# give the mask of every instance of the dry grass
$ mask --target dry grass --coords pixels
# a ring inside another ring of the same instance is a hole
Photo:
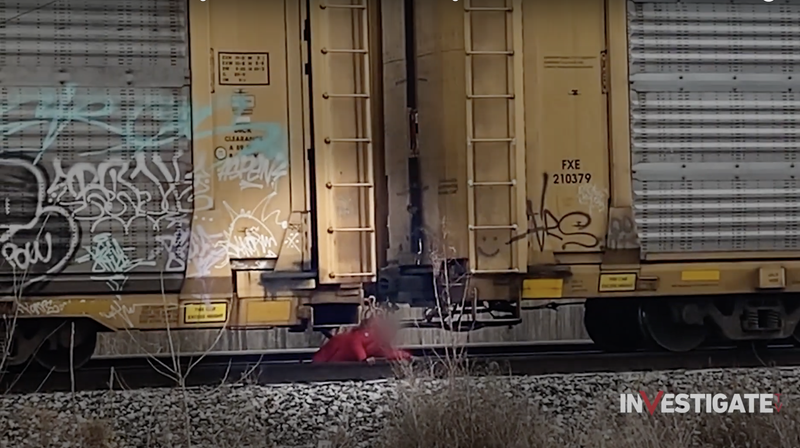
[[[599,409],[590,421],[555,421],[552,413],[544,412],[528,398],[516,395],[497,384],[472,381],[455,374],[441,382],[442,388],[434,389],[419,387],[420,379],[411,379],[403,388],[383,438],[385,448],[521,448],[558,447],[643,448],[800,448],[800,411],[787,406],[778,414],[655,414],[617,414],[616,402],[610,400],[607,408]]]

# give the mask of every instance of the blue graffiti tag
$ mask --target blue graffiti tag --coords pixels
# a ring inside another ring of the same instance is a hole
[[[120,137],[120,143],[104,149],[79,152],[81,156],[128,151],[134,152],[160,150],[179,140],[199,140],[217,135],[247,130],[260,136],[243,143],[242,155],[262,155],[271,159],[287,160],[288,144],[281,125],[277,123],[263,122],[242,123],[239,119],[245,114],[245,107],[235,95],[224,105],[233,111],[233,118],[230,124],[218,126],[202,131],[197,130],[214,115],[216,104],[198,108],[193,111],[189,100],[178,94],[139,92],[131,90],[132,94],[127,102],[120,99],[124,94],[114,96],[83,93],[74,84],[58,88],[42,88],[22,89],[14,94],[10,94],[7,100],[0,108],[0,116],[5,117],[0,123],[0,135],[6,138],[23,134],[27,129],[34,128],[45,129],[44,135],[35,147],[17,147],[7,146],[0,149],[0,153],[7,151],[22,151],[35,153],[36,164],[47,151],[55,146],[59,136],[73,124],[82,124]],[[35,104],[34,112],[26,112],[25,105]],[[155,124],[142,127],[143,122]]]
[[[243,156],[252,155],[262,155],[268,159],[287,160],[287,151],[288,145],[281,125],[277,123],[264,122],[242,123],[236,121],[244,115],[240,111],[234,113],[231,125],[216,126],[212,129],[204,131],[195,131],[193,137],[196,141],[211,137],[216,134],[226,134],[248,130],[256,134],[260,133],[261,137],[245,142],[243,148],[238,154]],[[193,115],[194,119],[195,129],[213,116],[214,106],[199,108]]]

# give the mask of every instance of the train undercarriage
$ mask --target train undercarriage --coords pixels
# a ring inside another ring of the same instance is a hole
[[[603,350],[613,352],[659,349],[674,352],[687,352],[705,345],[727,345],[748,342],[766,343],[791,341],[800,344],[800,294],[754,294],[624,298],[590,298],[584,301],[584,326],[591,339]],[[490,327],[511,327],[522,322],[522,304],[515,300],[479,300],[472,280],[465,280],[463,266],[456,265],[435,274],[432,269],[420,266],[411,271],[384,273],[368,292],[376,298],[372,305],[394,310],[401,304],[418,310],[418,317],[406,321],[404,326],[411,328],[438,328],[448,331],[472,331]],[[12,319],[10,312],[0,324],[0,339],[6,355],[0,359],[0,369],[33,363],[56,372],[66,372],[81,367],[89,361],[94,353],[99,333],[110,330],[91,318],[31,317]],[[291,331],[320,330],[314,321]],[[558,308],[564,302],[548,302],[535,308]],[[440,279],[445,271],[447,282]]]
[[[0,371],[7,367],[24,366],[32,361],[45,369],[56,372],[65,372],[82,367],[91,359],[94,354],[97,342],[97,336],[102,327],[89,318],[70,319],[48,318],[9,319],[0,322],[0,348]]]
[[[754,295],[660,298],[599,298],[586,300],[584,322],[587,332],[595,343],[606,351],[626,351],[655,347],[674,352],[690,351],[709,343],[727,343],[784,341],[788,339],[796,343],[800,341],[798,326],[800,319],[800,299],[787,293],[787,297]]]

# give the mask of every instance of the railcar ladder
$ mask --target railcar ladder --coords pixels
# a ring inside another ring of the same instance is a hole
[[[522,72],[523,68],[522,51],[522,0],[506,0],[505,6],[485,7],[472,6],[472,0],[464,0],[464,21],[466,93],[467,168],[468,242],[470,272],[478,274],[518,273],[527,269],[527,245],[525,240],[512,243],[508,269],[483,270],[478,268],[477,232],[491,230],[508,230],[515,234],[527,232],[527,215],[525,211],[525,198],[526,192],[525,169],[524,101]],[[476,181],[475,143],[507,143],[510,162],[514,165],[508,168],[512,174],[508,181]],[[510,91],[487,94],[475,94],[473,76],[474,64],[483,56],[494,56],[505,55],[507,59],[507,69]],[[475,134],[474,111],[475,103],[483,99],[507,99],[509,123],[507,134],[485,138],[477,138]],[[512,222],[487,225],[478,225],[476,211],[476,190],[489,187],[507,187]],[[479,14],[505,12],[503,35],[507,37],[505,48],[493,50],[474,50],[474,41],[472,32],[473,20]]]
[[[325,192],[324,199],[327,204],[327,222],[320,222],[327,236],[327,266],[332,267],[327,273],[327,279],[319,278],[322,283],[336,283],[356,278],[367,281],[376,276],[377,262],[375,255],[376,243],[375,190],[372,127],[372,116],[369,42],[368,9],[367,0],[357,4],[327,3],[331,0],[312,1],[323,13],[333,10],[351,10],[360,12],[360,20],[353,20],[354,31],[360,35],[360,43],[364,48],[326,48],[324,41],[318,50],[321,56],[322,66],[313,66],[312,70],[324,70],[321,97],[323,101],[321,113],[326,123],[319,127],[325,133],[322,137],[324,156],[317,159],[318,164],[324,164]],[[338,272],[335,247],[336,236],[344,233],[368,234],[368,247],[362,248],[361,265],[367,269],[360,272]],[[332,154],[335,145],[342,143],[356,144],[365,154],[359,182],[335,183],[335,159]],[[364,100],[360,115],[364,118],[356,126],[357,136],[338,136],[334,134],[338,131],[330,125],[330,118],[334,108],[330,101],[337,98],[350,98]],[[359,208],[361,227],[343,227],[337,224],[337,216],[334,191],[346,188],[356,189],[366,192],[366,210]],[[361,57],[361,64],[355,64],[355,93],[342,93],[330,92],[328,80],[333,79],[338,75],[331,70],[334,66],[325,59],[335,54],[353,54]],[[326,17],[322,17],[320,23],[329,24],[323,28],[322,37],[331,32],[344,32],[330,29],[330,20]],[[365,256],[368,260],[365,264]]]

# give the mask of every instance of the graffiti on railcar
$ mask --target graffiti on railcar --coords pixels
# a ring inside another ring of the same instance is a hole
[[[130,250],[126,250],[113,234],[107,232],[93,235],[91,244],[82,248],[86,253],[76,259],[76,263],[91,263],[92,278],[96,280],[104,280],[112,291],[121,291],[129,273],[143,266],[152,267],[156,265],[156,261],[151,257],[131,259],[129,255]]]
[[[631,208],[610,208],[609,221],[606,243],[607,248],[611,250],[616,250],[639,249],[639,244],[638,235]]]
[[[186,275],[191,278],[211,276],[214,269],[221,269],[227,267],[231,258],[277,258],[277,252],[282,246],[282,235],[291,236],[285,211],[271,206],[272,202],[278,195],[278,181],[289,173],[286,165],[279,171],[275,171],[268,177],[263,178],[257,187],[266,190],[262,199],[253,206],[236,208],[226,200],[221,201],[224,225],[220,226],[212,222],[213,218],[203,217],[194,223],[190,244],[192,267]],[[281,229],[284,233],[278,236],[274,229]],[[299,250],[296,245],[290,244],[287,247]],[[217,231],[207,230],[213,228]]]
[[[38,195],[23,195],[7,206],[6,216],[30,211],[43,226],[57,226],[60,251],[48,263],[41,257],[30,257],[33,262],[23,265],[19,257],[8,256],[18,239],[31,248],[47,241],[47,231],[42,233],[43,239],[12,224],[2,235],[10,242],[3,245],[3,271],[30,285],[60,272],[79,273],[88,271],[81,265],[91,259],[77,254],[98,244],[122,245],[134,268],[142,271],[166,265],[157,237],[188,231],[192,212],[191,150],[188,141],[191,134],[191,123],[181,89],[137,89],[127,88],[93,90],[70,85],[59,88],[8,88],[0,112],[0,133],[3,137],[2,158],[7,167],[16,163],[36,178],[30,185]],[[9,180],[13,173],[3,177],[0,188],[6,196],[13,194]],[[51,224],[46,210],[54,210],[67,223]],[[30,279],[27,272],[44,273]],[[88,270],[94,273],[98,264],[94,263]]]
[[[255,97],[239,89],[231,98],[230,105],[234,125],[215,128],[214,133],[225,134],[223,140],[227,147],[218,148],[226,157],[216,161],[215,166],[219,182],[237,182],[240,190],[253,189],[277,188],[277,182],[287,174],[288,166],[287,153],[284,133],[280,125],[272,123],[252,123],[250,117],[256,104]],[[201,117],[212,113],[211,107],[200,113]],[[203,138],[201,134],[198,139]]]
[[[588,208],[588,215],[601,214],[606,211],[608,199],[608,194],[607,190],[601,188],[594,184],[583,184],[578,187],[578,203]]]
[[[68,302],[64,300],[54,300],[49,299],[30,303],[21,302],[17,304],[20,312],[30,315],[52,315],[61,313],[67,306]]]
[[[47,175],[34,166],[31,161],[21,158],[0,158],[0,180],[3,184],[2,188],[3,204],[0,217],[0,268],[18,276],[18,282],[25,286],[41,281],[48,275],[59,272],[68,264],[70,259],[76,252],[80,236],[80,230],[75,220],[65,208],[57,204],[48,203],[46,196]]]
[[[213,166],[216,173],[216,181],[238,187],[238,191],[257,190],[256,200],[239,202],[236,197],[222,194],[217,214],[200,214],[193,224],[189,250],[191,262],[186,273],[188,278],[212,277],[214,270],[228,268],[231,259],[276,258],[283,238],[290,233],[288,229],[288,210],[276,203],[280,190],[281,182],[289,175],[288,144],[281,126],[273,123],[253,123],[250,116],[256,105],[256,97],[240,89],[230,99],[228,104],[218,104],[217,107],[231,107],[234,125],[214,128],[214,134],[222,136],[222,146],[216,148]],[[210,116],[213,111],[209,107],[195,115]],[[201,132],[195,135],[203,138],[205,133]]]
[[[157,231],[183,225],[187,215],[192,212],[190,197],[192,193],[192,185],[185,169],[174,160],[165,161],[161,153],[146,154],[137,152],[130,160],[116,157],[100,162],[76,162],[64,168],[65,162],[53,156],[51,166],[44,167],[55,176],[47,189],[49,200],[70,209],[75,219],[86,222],[92,234],[109,224],[117,225],[128,235],[138,220],[143,220],[147,226]]]
[[[593,223],[591,214],[578,210],[559,215],[547,208],[547,195],[550,178],[548,174],[544,172],[543,179],[543,187],[538,210],[535,209],[533,203],[530,199],[526,200],[526,211],[529,223],[527,232],[512,238],[507,244],[511,244],[517,241],[527,239],[530,234],[535,236],[539,251],[544,251],[549,237],[558,240],[562,250],[566,250],[571,247],[594,248],[600,246],[600,238],[585,230]]]
[[[57,273],[85,273],[108,284],[111,290],[122,291],[131,272],[186,272],[191,262],[204,267],[206,252],[212,253],[217,267],[230,253],[273,243],[276,237],[253,224],[256,233],[241,235],[222,232],[204,235],[203,222],[191,229],[194,211],[212,209],[211,184],[212,171],[220,182],[235,182],[240,189],[270,189],[259,209],[235,211],[255,218],[272,217],[279,223],[277,210],[264,214],[270,198],[277,194],[277,182],[288,173],[287,143],[281,126],[275,123],[241,122],[235,112],[233,123],[209,127],[216,103],[193,110],[182,89],[100,89],[102,93],[74,86],[58,88],[10,88],[0,108],[0,192],[5,199],[0,212],[0,274],[14,276],[13,287],[40,286]],[[203,153],[193,162],[191,142],[222,134],[247,134],[236,142],[236,152],[210,166]],[[195,230],[202,239],[217,239],[213,248],[194,251]]]
[[[271,159],[262,154],[257,154],[250,157],[242,157],[242,156],[227,158],[217,162],[217,173],[219,181],[236,181],[241,190],[254,188],[263,190],[269,186],[275,186],[278,181],[285,175],[288,167],[286,161]]]
[[[217,232],[209,232],[203,220],[196,224],[192,233],[190,251],[192,255],[193,269],[187,274],[190,278],[211,276],[214,269],[221,269],[229,265],[229,259],[270,258],[277,258],[277,251],[282,247],[279,243],[281,235],[276,235],[272,228],[279,228],[285,231],[289,228],[281,209],[273,209],[269,207],[271,199],[278,193],[274,190],[253,208],[236,210],[226,201],[222,202],[227,221],[222,230]]]

